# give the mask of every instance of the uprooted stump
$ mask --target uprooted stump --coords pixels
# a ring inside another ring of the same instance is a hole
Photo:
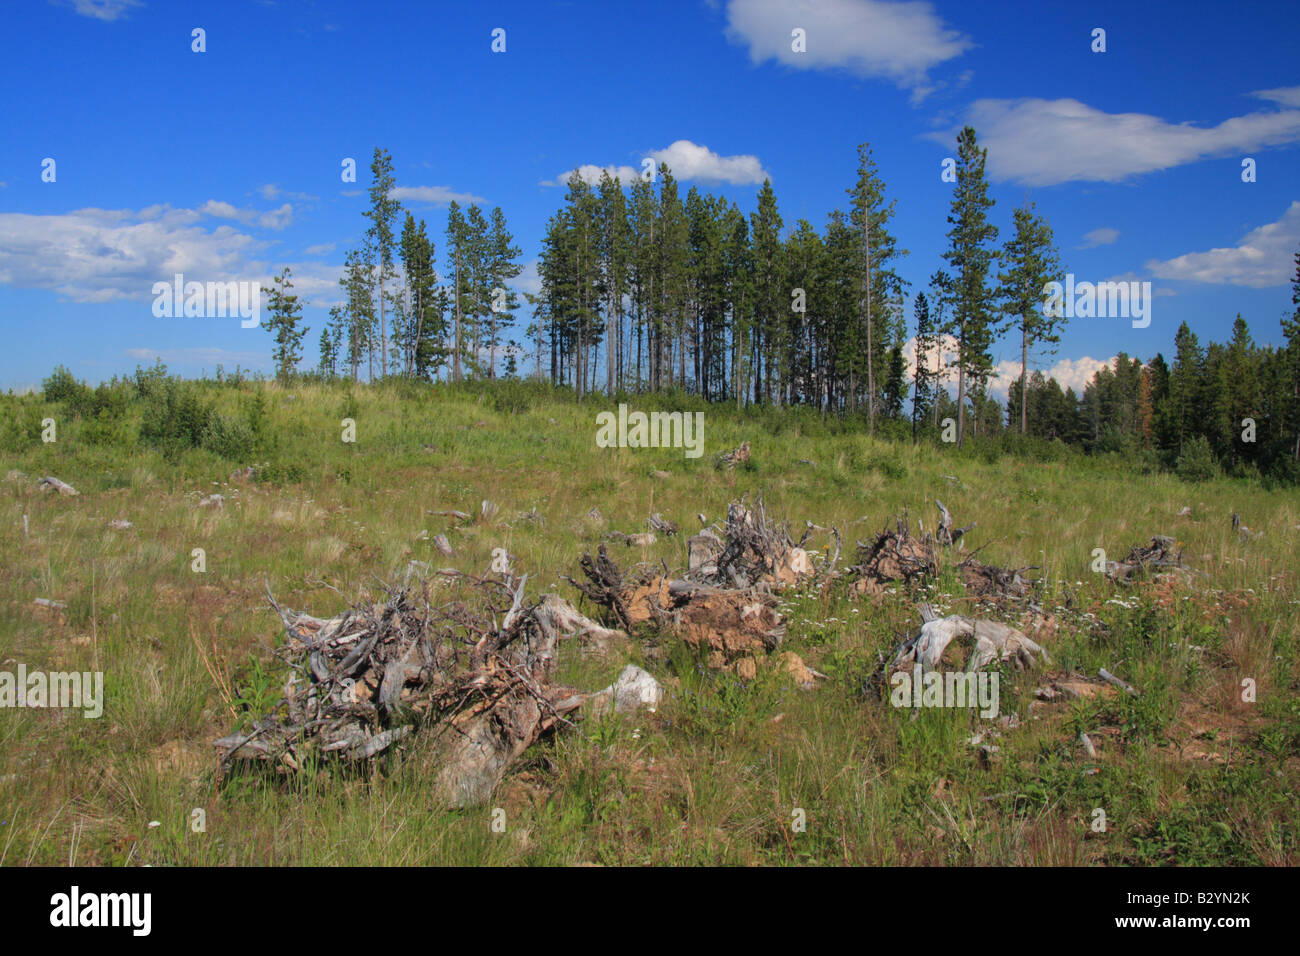
[[[973,672],[993,663],[1010,662],[1018,671],[1030,668],[1040,662],[1051,663],[1046,650],[1017,629],[1001,622],[958,615],[939,617],[929,605],[921,605],[919,610],[924,622],[920,629],[899,644],[890,660],[886,662],[877,677],[884,680],[897,671],[910,669],[917,665],[930,670],[941,668],[945,651],[954,640],[966,637],[971,643],[971,652],[965,670]]]
[[[929,533],[919,539],[911,535],[906,518],[900,516],[894,529],[882,529],[871,544],[859,544],[856,563],[847,569],[857,593],[879,596],[887,585],[897,583],[911,585],[938,575],[939,565],[935,539]],[[1021,576],[1035,567],[1005,568],[984,564],[974,558],[978,550],[956,565],[956,571],[966,589],[975,595],[988,598],[1024,598],[1031,592],[1031,583]],[[951,516],[943,505],[940,533],[944,540],[958,541],[974,524],[955,530],[951,529]]]
[[[594,602],[609,609],[623,626],[630,628],[645,624],[654,625],[680,638],[686,645],[706,656],[711,669],[736,669],[740,673],[752,672],[754,659],[778,648],[785,634],[785,618],[776,610],[777,598],[764,588],[720,588],[685,578],[672,578],[663,572],[643,565],[620,571],[601,544],[596,559],[585,553],[578,562],[589,580],[568,580]]]
[[[1117,584],[1129,585],[1152,572],[1185,570],[1186,566],[1182,560],[1182,550],[1178,549],[1174,538],[1156,534],[1148,545],[1134,545],[1125,559],[1119,562],[1110,561],[1106,562],[1106,576]]]
[[[720,533],[708,528],[688,540],[689,567],[685,577],[694,582],[726,588],[742,589],[793,584],[814,570],[809,554],[791,540],[787,524],[770,521],[760,498],[751,508],[743,500],[729,504],[725,526]]]
[[[332,756],[353,762],[370,760],[417,731],[430,741],[435,772],[432,787],[437,800],[455,808],[484,802],[513,760],[595,695],[553,683],[554,658],[560,638],[585,634],[598,640],[621,634],[586,618],[556,595],[547,595],[534,604],[524,604],[524,579],[480,579],[444,570],[458,592],[446,603],[431,607],[428,588],[389,587],[385,599],[324,620],[271,603],[281,618],[287,640],[275,652],[290,669],[279,702],[250,727],[215,741],[221,773],[236,761],[262,761],[300,770],[309,756]],[[624,697],[614,694],[612,702],[621,706]]]
[[[930,537],[919,539],[912,537],[905,518],[899,518],[895,530],[883,529],[870,545],[859,544],[856,564],[849,568],[849,573],[856,579],[855,586],[858,593],[880,594],[885,585],[896,582],[910,584],[938,574],[938,564]]]

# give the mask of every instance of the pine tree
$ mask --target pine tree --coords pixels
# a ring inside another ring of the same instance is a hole
[[[454,382],[460,382],[463,374],[462,361],[464,354],[464,327],[467,301],[472,298],[466,279],[466,263],[471,257],[469,248],[469,233],[466,221],[457,202],[453,200],[449,204],[446,234],[453,273],[451,308],[453,312],[452,372]]]
[[[921,423],[925,422],[935,401],[937,369],[930,369],[930,354],[939,347],[930,311],[929,302],[924,292],[918,292],[914,303],[915,332],[915,362],[912,419],[912,434],[915,441]]]
[[[395,280],[394,255],[395,249],[394,226],[400,205],[391,195],[395,185],[391,154],[375,146],[371,167],[372,183],[368,190],[371,206],[364,214],[372,223],[368,231],[369,244],[376,255],[379,307],[379,323],[381,335],[381,376],[388,374],[388,350],[386,312],[387,304],[386,283]]]
[[[290,268],[286,266],[273,280],[272,288],[262,287],[261,292],[268,296],[268,319],[265,326],[274,335],[275,347],[273,354],[277,377],[284,380],[294,373],[301,358],[302,339],[309,328],[301,326],[302,316],[300,298],[290,291],[293,287]]]
[[[1021,339],[1021,373],[1020,432],[1028,434],[1028,362],[1031,351],[1040,344],[1053,346],[1060,342],[1060,331],[1065,324],[1064,310],[1059,307],[1049,309],[1044,306],[1045,285],[1053,281],[1063,281],[1061,266],[1050,226],[1045,219],[1036,215],[1030,203],[1013,211],[1015,235],[1006,243],[1002,255],[1007,271],[998,275],[1002,308],[1012,327],[1019,330]]]
[[[943,256],[954,271],[951,329],[957,341],[958,357],[957,435],[959,449],[964,443],[965,395],[970,384],[977,393],[991,372],[992,358],[989,351],[993,338],[993,295],[988,285],[988,276],[997,254],[991,247],[997,237],[997,228],[989,222],[987,214],[994,202],[989,196],[985,168],[988,151],[979,147],[974,129],[968,126],[959,134],[955,187],[948,222],[952,227],[948,233],[950,248]]]
[[[344,273],[339,281],[346,298],[345,310],[348,346],[347,356],[353,380],[357,381],[363,354],[372,353],[374,316],[373,307],[373,270],[364,248],[350,250],[345,257]]]
[[[877,371],[885,348],[880,317],[886,298],[901,294],[901,281],[889,264],[895,259],[908,253],[900,249],[887,227],[895,212],[896,200],[884,201],[884,183],[878,173],[869,144],[859,144],[857,182],[847,193],[851,200],[851,221],[858,234],[861,249],[859,281],[862,323],[865,334],[865,349],[863,361],[866,367],[869,430],[874,431],[877,395]]]
[[[1296,270],[1292,285],[1293,292],[1292,303],[1294,310],[1291,316],[1282,318],[1282,326],[1287,342],[1284,352],[1285,356],[1284,365],[1287,373],[1286,377],[1290,379],[1291,403],[1290,427],[1294,437],[1291,452],[1293,462],[1300,462],[1300,251],[1296,251],[1295,260]]]
[[[627,204],[622,185],[608,170],[603,170],[598,189],[597,210],[601,277],[600,284],[605,305],[606,343],[606,393],[612,396],[623,381],[623,300],[628,288],[630,241]]]
[[[750,217],[751,250],[753,267],[753,297],[751,301],[753,318],[751,350],[754,374],[753,402],[771,401],[771,358],[773,346],[779,344],[779,328],[783,325],[790,296],[782,281],[781,247],[780,232],[783,224],[770,180],[765,180],[759,192],[757,209]]]
[[[513,237],[507,227],[504,215],[500,207],[494,207],[490,216],[490,225],[486,241],[487,247],[487,273],[491,288],[490,319],[487,344],[490,350],[489,378],[495,378],[496,354],[501,344],[501,335],[514,323],[514,312],[519,306],[517,294],[507,284],[522,272],[522,267],[517,261],[521,253],[519,248],[513,244]]]

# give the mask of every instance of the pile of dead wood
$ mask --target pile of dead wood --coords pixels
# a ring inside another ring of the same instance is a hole
[[[632,699],[657,701],[653,678],[633,667],[615,685],[593,694],[553,682],[556,647],[562,638],[580,635],[598,642],[622,635],[587,618],[554,594],[531,603],[525,600],[526,576],[477,578],[454,571],[441,571],[432,582],[422,579],[414,586],[389,586],[380,601],[359,604],[335,617],[323,619],[270,602],[281,618],[287,641],[275,651],[287,667],[280,700],[248,727],[215,741],[222,773],[235,761],[266,761],[299,771],[311,759],[328,755],[350,761],[367,761],[414,732],[421,732],[430,744],[435,772],[431,785],[436,797],[451,807],[484,802],[511,762],[542,736],[583,707],[622,706]]]
[[[1178,549],[1174,538],[1162,535],[1155,535],[1147,545],[1134,545],[1125,559],[1119,562],[1107,561],[1105,574],[1111,580],[1119,584],[1128,585],[1149,574],[1187,569],[1182,559],[1182,550]]]
[[[857,561],[846,570],[859,594],[880,595],[887,586],[895,584],[914,585],[935,577],[939,571],[939,554],[941,546],[950,547],[961,542],[965,534],[975,527],[975,523],[954,529],[951,513],[942,503],[936,501],[940,514],[936,534],[923,533],[921,537],[911,535],[906,515],[898,518],[894,529],[884,528],[869,545],[858,541]],[[1021,576],[1035,567],[1005,568],[985,564],[977,560],[978,548],[954,567],[967,592],[983,597],[1001,599],[1022,599],[1030,594],[1032,583]]]
[[[750,443],[746,441],[735,449],[715,456],[715,467],[731,469],[750,461],[751,455]]]
[[[619,625],[628,629],[649,623],[679,637],[690,647],[706,655],[709,666],[753,677],[759,659],[780,645],[787,625],[772,591],[816,572],[808,552],[790,538],[787,524],[770,521],[760,499],[751,506],[742,501],[730,504],[724,528],[708,528],[688,540],[689,568],[674,575],[666,566],[640,564],[621,570],[601,544],[596,557],[584,553],[579,561],[585,580],[567,579],[593,602],[609,610]],[[839,546],[821,570],[829,571],[838,557]]]

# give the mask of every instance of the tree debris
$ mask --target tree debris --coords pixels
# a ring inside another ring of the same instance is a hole
[[[715,467],[733,469],[738,465],[749,462],[751,457],[750,443],[746,441],[731,451],[719,454],[715,458]]]
[[[585,633],[605,638],[619,633],[588,620],[555,594],[530,605],[524,599],[526,578],[482,579],[451,570],[440,573],[453,590],[453,599],[432,607],[429,582],[421,580],[419,589],[388,586],[383,601],[359,604],[332,619],[321,619],[279,605],[267,594],[280,617],[288,641],[275,651],[290,669],[279,702],[250,726],[214,742],[223,773],[236,760],[272,762],[300,771],[308,754],[330,755],[353,762],[369,760],[415,732],[430,744],[435,767],[431,787],[437,799],[451,807],[469,806],[486,800],[512,761],[542,735],[568,719],[594,695],[552,683],[554,659],[559,639]]]
[[[72,496],[76,496],[80,494],[75,488],[55,477],[51,476],[41,478],[38,484],[44,491],[55,490],[61,495]]]
[[[1175,539],[1162,535],[1155,535],[1149,545],[1134,545],[1125,559],[1119,562],[1111,561],[1106,562],[1106,576],[1117,584],[1129,585],[1152,572],[1186,569],[1186,565],[1182,562],[1182,550],[1177,548]]]
[[[1019,670],[1035,666],[1039,660],[1051,663],[1046,650],[1015,628],[1001,622],[958,615],[939,618],[931,606],[922,604],[919,609],[924,622],[918,632],[901,642],[879,676],[885,678],[898,670],[910,670],[916,663],[927,669],[939,669],[946,649],[956,638],[971,638],[972,649],[965,671],[975,671],[994,662],[1010,662]]]
[[[673,522],[663,519],[660,513],[652,513],[647,520],[647,525],[652,532],[657,532],[666,536],[675,536],[678,532],[678,526]]]

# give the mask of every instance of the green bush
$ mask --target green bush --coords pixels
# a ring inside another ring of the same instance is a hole
[[[1183,449],[1176,462],[1175,471],[1180,479],[1190,482],[1209,481],[1220,475],[1220,466],[1205,436],[1198,436],[1184,445]]]
[[[231,461],[246,461],[252,456],[255,446],[255,435],[247,421],[241,418],[232,418],[218,413],[212,415],[201,437],[201,446]]]
[[[84,400],[84,395],[90,390],[85,384],[77,381],[70,371],[62,365],[58,365],[53,371],[50,376],[43,381],[42,386],[44,398],[49,403],[67,403],[74,405]]]
[[[160,381],[151,381],[148,388],[140,434],[144,442],[159,449],[168,460],[174,460],[185,449],[202,447],[204,435],[213,419],[213,409],[201,401],[194,385],[166,377]]]

